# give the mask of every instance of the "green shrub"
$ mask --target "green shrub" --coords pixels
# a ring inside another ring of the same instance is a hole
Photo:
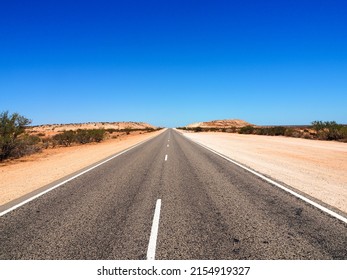
[[[322,130],[325,129],[326,125],[324,122],[320,121],[314,121],[310,124],[312,124],[312,127],[317,133]]]
[[[79,130],[75,131],[70,130],[53,136],[53,140],[57,142],[58,145],[69,146],[73,143],[86,144],[86,143],[95,142],[101,142],[105,137],[106,131],[103,129],[77,129]]]
[[[344,126],[340,129],[341,139],[346,140],[347,140],[347,126]]]
[[[338,124],[334,121],[324,121],[326,122],[320,121],[313,121],[312,124],[312,128],[316,131],[317,137],[318,139],[325,140],[338,140],[345,139],[346,137],[346,126],[344,126],[340,124]]]
[[[275,127],[270,127],[265,129],[265,134],[263,135],[277,136],[281,135],[285,135],[286,128],[282,126],[273,126]]]
[[[24,134],[18,140],[17,144],[13,150],[11,151],[10,156],[12,158],[18,158],[22,157],[26,155],[30,155],[41,151],[41,147],[37,144],[42,140],[38,137],[32,135]]]
[[[77,142],[81,144],[84,144],[92,142],[92,139],[91,132],[87,130],[83,129],[78,129],[76,133],[75,134],[75,142]]]
[[[70,130],[68,131],[64,131],[63,133],[57,134],[53,136],[53,139],[58,145],[69,146],[74,142],[75,142],[75,131]]]
[[[253,134],[255,130],[256,129],[252,126],[243,126],[245,127],[241,127],[239,131],[239,134]]]
[[[14,157],[16,153],[24,143],[20,136],[24,134],[25,130],[25,127],[31,123],[32,121],[16,113],[9,115],[8,111],[0,113],[0,161],[1,161],[10,157]]]
[[[107,132],[103,129],[92,129],[94,130],[89,130],[90,135],[90,139],[91,141],[99,143],[100,142],[105,138],[105,133]]]

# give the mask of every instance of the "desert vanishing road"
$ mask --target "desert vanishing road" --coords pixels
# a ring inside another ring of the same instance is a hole
[[[347,259],[347,224],[331,216],[191,141],[176,131],[169,128],[157,136],[125,152],[17,208],[0,216],[0,259],[195,259]]]

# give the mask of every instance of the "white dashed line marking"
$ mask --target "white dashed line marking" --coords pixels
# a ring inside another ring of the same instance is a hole
[[[168,155],[165,155],[165,161],[167,161],[168,157]]]
[[[160,213],[161,205],[161,199],[158,199],[156,203],[156,205],[153,219],[150,237],[147,253],[147,260],[153,260],[155,259],[156,247],[157,238],[158,234],[159,224]]]

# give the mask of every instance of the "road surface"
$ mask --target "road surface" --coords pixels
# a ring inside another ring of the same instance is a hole
[[[183,259],[347,259],[347,224],[327,214],[187,139],[175,130],[169,129],[156,137],[112,159],[43,195],[1,216],[0,221],[0,259]]]

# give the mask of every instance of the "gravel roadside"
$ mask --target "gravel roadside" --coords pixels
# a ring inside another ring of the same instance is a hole
[[[347,144],[338,142],[301,139],[295,138],[251,135],[229,134],[225,133],[184,133],[185,136],[211,148],[259,172],[282,182],[327,204],[347,213]]]

